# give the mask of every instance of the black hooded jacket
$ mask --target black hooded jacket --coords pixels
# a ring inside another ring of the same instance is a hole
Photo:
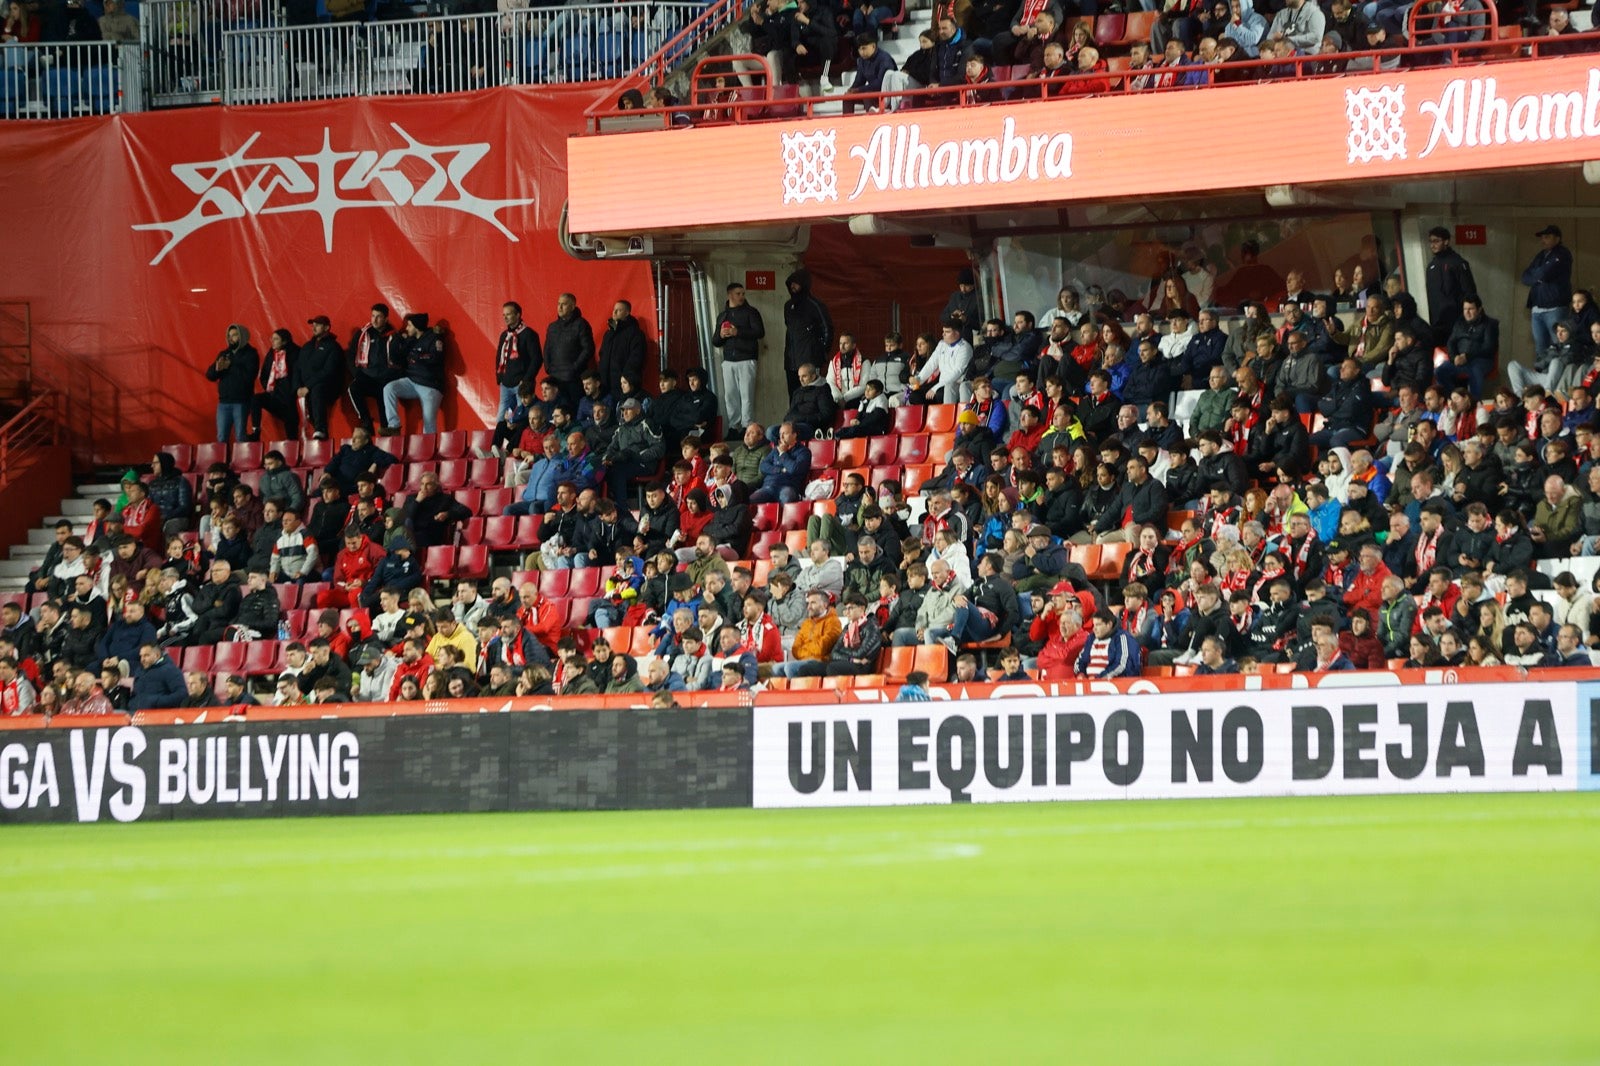
[[[798,291],[791,290],[791,298],[784,304],[785,336],[785,366],[793,370],[808,362],[823,369],[833,333],[832,319],[825,305],[812,294],[810,273],[803,268],[789,275],[785,282],[786,290],[798,284]]]
[[[238,346],[231,346],[218,353],[217,360],[206,370],[206,378],[217,383],[219,404],[244,404],[250,402],[260,364],[259,353],[249,342],[249,329],[243,325],[233,324],[228,328],[239,330],[240,340]],[[219,362],[225,358],[229,361],[227,367],[219,367]]]

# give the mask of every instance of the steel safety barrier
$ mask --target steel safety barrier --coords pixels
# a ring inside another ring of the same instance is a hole
[[[0,47],[0,117],[55,119],[140,109],[125,94],[137,98],[139,83],[138,46],[107,41],[88,42],[8,43]]]
[[[284,16],[276,0],[144,0],[138,11],[145,80],[150,107],[167,107],[220,103],[222,95],[227,32],[282,26]]]
[[[628,2],[615,4],[532,9],[402,20],[229,30],[223,34],[223,103],[239,104],[383,94],[462,92],[502,85],[589,81],[616,78],[635,68],[700,13],[702,4],[675,2]]]

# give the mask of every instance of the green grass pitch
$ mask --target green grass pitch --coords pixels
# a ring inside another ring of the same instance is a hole
[[[1600,794],[1113,803],[834,811],[485,815],[6,828],[0,831],[0,1061],[7,1063],[862,1062],[1570,1064],[1600,1062]]]

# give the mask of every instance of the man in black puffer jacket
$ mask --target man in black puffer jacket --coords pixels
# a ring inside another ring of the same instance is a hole
[[[619,402],[623,397],[620,385],[620,379],[626,375],[636,393],[642,390],[642,375],[647,352],[646,338],[637,320],[631,313],[631,302],[619,299],[615,305],[599,350],[599,372],[605,392]]]
[[[313,334],[300,349],[293,370],[296,396],[305,400],[306,411],[313,428],[313,439],[327,440],[329,408],[340,390],[344,364],[344,353],[330,332],[330,319],[323,314],[307,320]]]
[[[568,403],[575,407],[582,395],[581,384],[582,375],[594,367],[595,343],[592,329],[577,306],[576,298],[570,293],[563,293],[558,297],[557,318],[546,328],[544,353],[546,376],[559,385]]]

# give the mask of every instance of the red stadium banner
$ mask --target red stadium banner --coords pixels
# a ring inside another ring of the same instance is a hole
[[[571,188],[570,225],[575,232],[610,233],[886,212],[942,210],[1212,192],[1308,182],[1363,181],[1593,159],[1600,134],[1600,72],[1587,57],[1561,57],[1470,67],[1443,67],[1351,77],[1217,87],[1204,90],[1058,100],[580,137],[569,140]],[[1293,116],[1262,142],[1263,121],[1272,116]]]
[[[645,263],[576,263],[560,247],[559,230],[566,185],[561,133],[579,128],[596,91],[592,86],[500,89],[456,96],[383,97],[251,108],[203,108],[66,121],[0,123],[0,169],[6,174],[8,202],[0,246],[6,266],[0,299],[30,302],[37,373],[71,391],[74,413],[99,440],[144,452],[165,442],[213,439],[216,388],[202,376],[234,321],[246,325],[262,352],[279,326],[303,343],[312,315],[327,314],[341,343],[347,343],[375,301],[387,302],[397,325],[404,313],[422,311],[444,327],[452,384],[441,421],[454,429],[492,424],[497,400],[492,357],[504,300],[520,300],[529,323],[543,332],[561,290],[573,291],[599,337],[616,298],[629,298],[648,320],[653,289]]]
[[[1166,677],[1146,677],[1005,683],[931,684],[928,691],[934,701],[978,701],[1044,697],[1075,698],[1099,696],[1204,693],[1325,688],[1425,686],[1556,681],[1600,681],[1600,668],[1523,669],[1518,667],[1470,668],[1445,667],[1413,670]],[[644,709],[650,706],[649,693],[560,697],[494,697],[390,703],[354,703],[290,706],[244,706],[154,710],[101,716],[39,715],[0,718],[0,731],[52,728],[88,728],[127,725],[142,727],[216,724],[228,720],[285,721],[454,714],[489,714]],[[898,697],[899,685],[851,688],[745,692],[679,692],[672,694],[682,709],[800,706],[892,702]]]

